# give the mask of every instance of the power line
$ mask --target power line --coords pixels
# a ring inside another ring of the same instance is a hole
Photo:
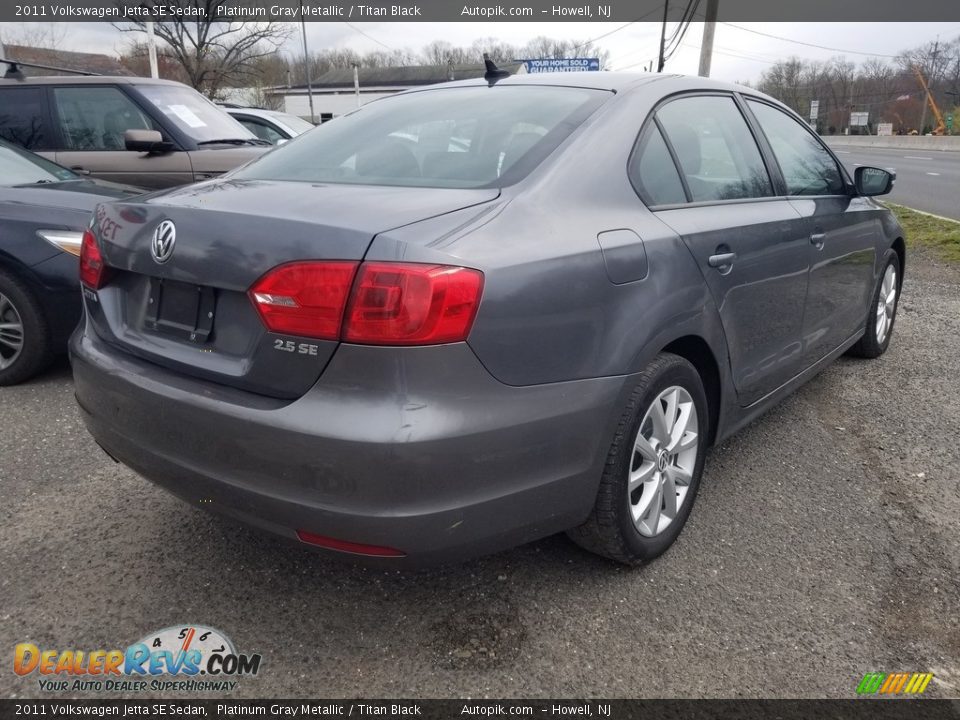
[[[774,65],[782,61],[778,60],[771,60],[758,57],[741,54],[733,52],[726,48],[719,48],[715,46],[713,52],[717,54],[758,62]],[[695,50],[700,50],[700,46],[687,43],[682,43],[683,46]]]
[[[591,39],[586,40],[579,44],[571,48],[571,52],[573,52],[589,45],[599,40],[609,36],[624,29],[638,21],[630,21],[613,30]]]
[[[884,54],[836,48],[807,42],[767,33],[738,25],[728,22],[723,22],[724,25],[747,32],[766,37],[805,46],[837,52],[854,54],[877,57],[892,58],[896,58],[897,55]]]
[[[636,23],[641,21],[650,16],[659,10],[659,7],[656,7],[645,13],[634,20],[626,23],[608,32],[587,40],[571,48],[571,51],[575,51],[583,47],[585,47],[599,40],[610,36]]]
[[[345,22],[346,25],[360,34],[372,41],[389,50],[396,50],[394,48],[368,34],[364,31],[349,22]]]
[[[699,7],[700,0],[690,0],[685,11],[683,16],[680,21],[672,36],[669,49],[666,52],[665,61],[670,59],[679,48]]]

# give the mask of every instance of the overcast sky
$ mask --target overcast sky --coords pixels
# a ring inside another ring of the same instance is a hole
[[[719,22],[716,30],[712,76],[722,80],[736,81],[755,80],[774,60],[794,55],[810,59],[826,59],[840,54],[858,62],[875,55],[894,55],[898,52],[935,39],[950,40],[960,36],[960,23],[736,23],[740,28]],[[358,30],[343,23],[307,23],[308,42],[311,48],[346,47],[362,52],[385,48],[409,48],[415,50],[437,38],[459,45],[470,45],[476,38],[495,37],[512,44],[521,44],[538,35],[581,40],[600,38],[597,43],[609,50],[612,69],[642,71],[645,64],[656,58],[660,31],[659,23],[582,23],[465,22],[461,23],[356,23]],[[62,49],[117,54],[133,36],[116,30],[106,23],[61,23],[69,29],[62,42]],[[667,71],[696,75],[703,24],[693,23],[689,29],[682,47],[667,65]],[[14,42],[23,23],[0,23],[0,41]],[[290,54],[301,53],[299,31],[285,49]],[[823,49],[764,36],[758,32],[836,49]]]

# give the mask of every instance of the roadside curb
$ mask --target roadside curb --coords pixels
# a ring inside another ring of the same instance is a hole
[[[920,210],[908,206],[895,203],[883,202],[884,205],[889,208],[899,207],[910,211],[936,219],[953,223],[960,224],[960,220],[955,219]]]

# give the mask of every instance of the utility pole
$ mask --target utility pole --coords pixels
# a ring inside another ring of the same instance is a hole
[[[3,76],[10,67],[11,66],[5,63],[0,63],[0,78],[4,77]],[[6,53],[1,37],[0,39],[0,58],[6,58]]]
[[[158,63],[154,27],[154,21],[146,21],[146,25],[148,52],[151,77],[155,79],[159,78]]]
[[[304,55],[305,71],[305,76],[307,88],[310,114],[310,122],[316,125],[316,118],[313,99],[311,77],[311,60],[308,52],[303,3],[302,0],[300,2],[302,33],[302,39]]]
[[[715,28],[718,11],[718,0],[707,0],[706,11],[699,63],[699,68],[698,75],[702,77],[709,77],[711,66]]]
[[[361,107],[360,97],[359,76],[358,70],[359,66],[359,63],[355,62],[351,65],[353,65],[353,75],[357,109]]]
[[[662,24],[657,67],[657,73],[661,73],[663,70],[665,62],[664,56],[665,48],[665,37],[669,6],[669,0],[664,0],[664,11]]]

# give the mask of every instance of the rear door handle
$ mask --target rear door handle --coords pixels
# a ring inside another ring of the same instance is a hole
[[[730,267],[736,257],[736,252],[727,252],[711,255],[708,259],[708,263],[710,267],[720,269]]]
[[[826,236],[826,234],[822,232],[818,232],[810,235],[810,240],[811,244],[815,245],[818,249],[823,247]]]

